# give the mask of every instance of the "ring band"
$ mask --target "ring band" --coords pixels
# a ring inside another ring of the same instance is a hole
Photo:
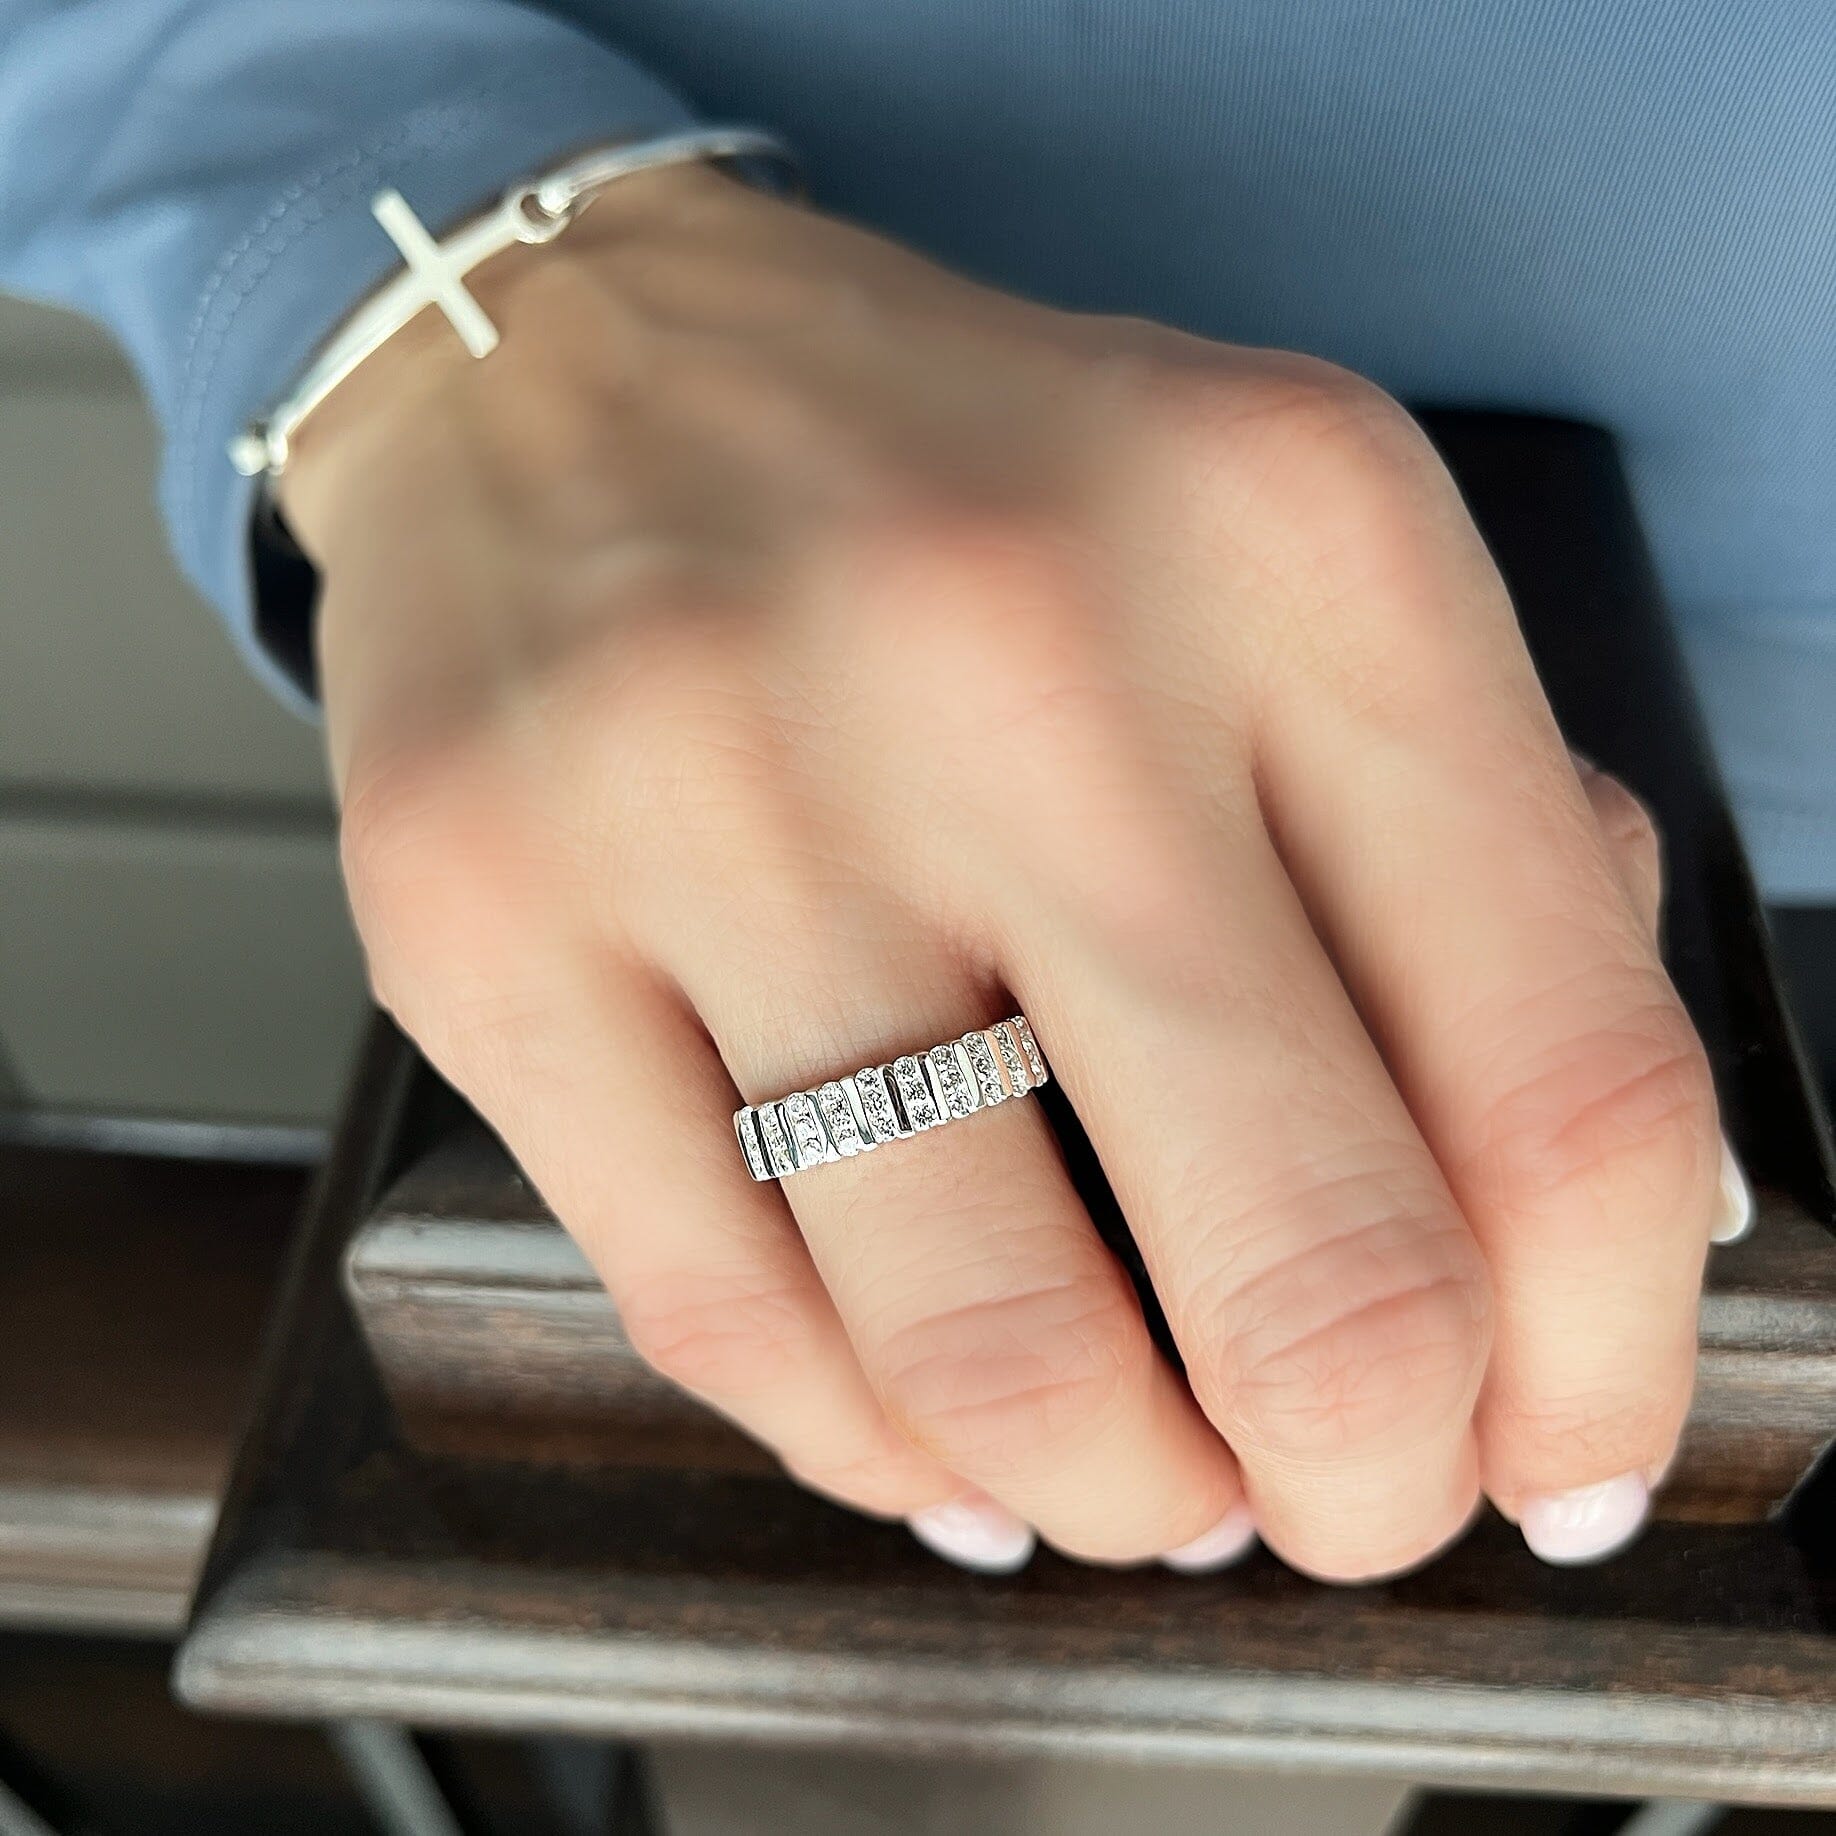
[[[882,1065],[864,1067],[844,1077],[734,1112],[735,1132],[752,1179],[766,1181],[853,1156],[1026,1095],[1049,1081],[1050,1073],[1024,1015],[1016,1015],[993,1026]]]

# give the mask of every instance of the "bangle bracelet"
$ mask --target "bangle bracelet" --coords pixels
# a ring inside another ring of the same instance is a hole
[[[783,143],[769,134],[745,128],[714,128],[596,150],[505,191],[497,204],[442,239],[433,238],[397,189],[385,187],[371,199],[371,213],[402,254],[406,269],[378,289],[325,343],[289,395],[228,445],[230,463],[243,477],[278,477],[287,465],[292,437],[303,420],[367,357],[430,304],[440,307],[474,359],[486,357],[500,341],[497,328],[464,284],[464,276],[484,260],[516,244],[542,244],[558,236],[594,196],[618,180],[640,172],[704,160],[757,161],[794,178],[797,167]]]

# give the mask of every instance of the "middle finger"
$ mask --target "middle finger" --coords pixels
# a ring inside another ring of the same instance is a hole
[[[1248,1543],[1236,1462],[1155,1348],[1125,1275],[1096,1234],[1036,1103],[1010,1101],[993,1110],[789,1178],[784,1190],[868,1376],[891,1417],[915,1445],[1019,1514],[1066,1552],[1093,1560],[1134,1561],[1176,1552],[1239,1517]],[[958,1036],[1013,1011],[998,983],[895,913],[846,914],[830,903],[821,940],[755,937],[736,942],[723,959],[677,970],[749,1101],[767,1100]]]
[[[1118,937],[1111,915],[1096,922],[1055,896],[1018,901],[1008,976],[1083,1118],[1137,1236],[1199,1398],[1239,1457],[1262,1536],[1291,1563],[1329,1578],[1354,1579],[1413,1565],[1458,1532],[1478,1502],[1477,1460],[1471,1417],[1489,1346],[1489,1283],[1477,1246],[1252,811],[1229,833],[1185,855],[1142,904],[1146,923]]]

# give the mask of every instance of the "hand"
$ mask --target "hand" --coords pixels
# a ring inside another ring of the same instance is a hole
[[[1320,362],[1049,310],[973,286],[879,239],[697,171],[625,182],[553,246],[504,256],[474,277],[504,342],[475,364],[431,312],[347,382],[300,435],[283,507],[322,572],[321,673],[351,893],[378,996],[497,1127],[601,1273],[635,1342],[660,1370],[759,1436],[806,1484],[992,1566],[1023,1559],[1030,1533],[1091,1562],[1219,1562],[1259,1534],[1296,1567],[1346,1580],[1414,1565],[1460,1531],[1484,1490],[1552,1558],[1581,1559],[1630,1534],[1673,1449],[1690,1393],[1697,1293],[1717,1195],[1717,1114],[1705,1060],[1653,946],[1654,841],[1622,791],[1580,782],[1543,700],[1501,584],[1446,472],[1412,422],[1376,388]],[[1123,1276],[1095,1237],[1036,1104],[1019,1104],[772,1187],[747,1180],[728,1125],[731,1109],[988,1023],[1022,1006],[1104,1161],[1186,1362],[1184,1380],[1155,1352]]]

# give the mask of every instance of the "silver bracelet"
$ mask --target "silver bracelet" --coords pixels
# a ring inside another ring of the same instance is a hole
[[[306,417],[373,352],[430,304],[440,307],[474,359],[486,357],[499,343],[498,330],[463,281],[480,262],[514,245],[548,243],[566,229],[586,203],[617,180],[645,171],[704,160],[761,160],[794,175],[796,166],[785,144],[769,134],[745,128],[713,128],[593,151],[504,192],[497,204],[440,240],[432,236],[397,189],[385,187],[371,199],[372,215],[401,252],[406,267],[361,305],[320,349],[293,390],[268,415],[229,442],[230,462],[243,477],[278,477],[287,465],[292,437]]]

